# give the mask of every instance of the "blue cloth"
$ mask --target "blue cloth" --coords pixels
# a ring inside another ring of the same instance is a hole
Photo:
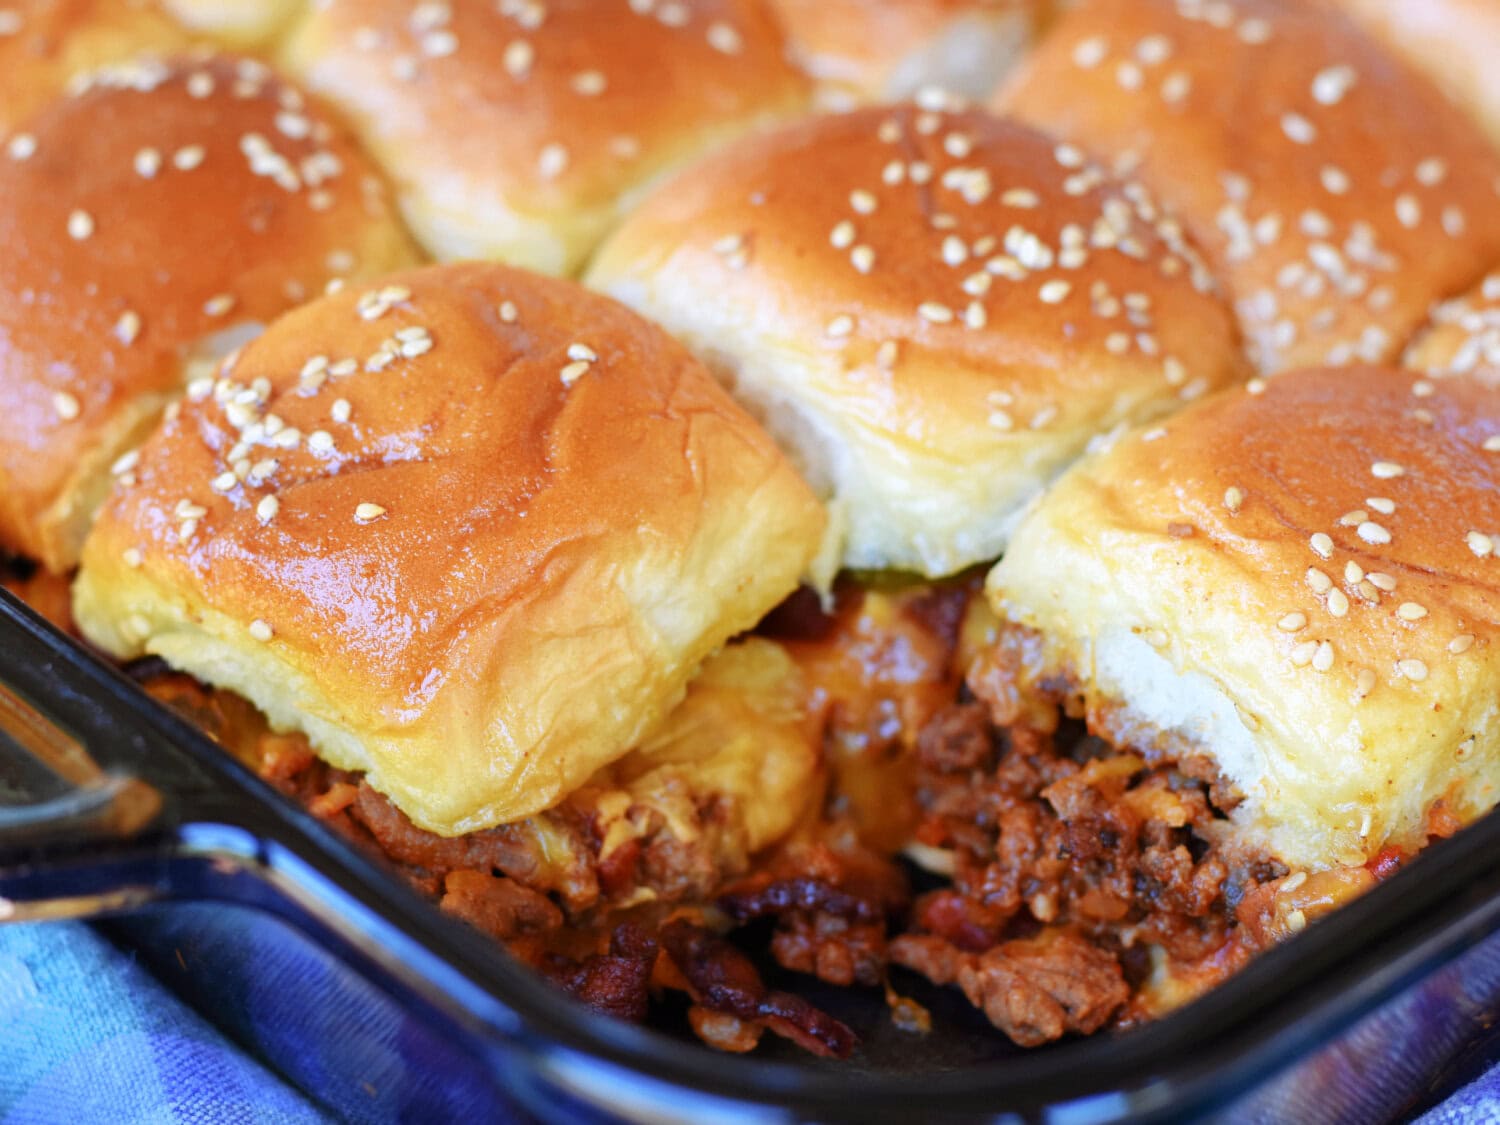
[[[239,1050],[167,990],[131,958],[86,926],[66,922],[0,926],[0,1120],[7,1125],[74,1123],[217,1125],[260,1122],[269,1125],[318,1125],[330,1119],[263,1066]]]

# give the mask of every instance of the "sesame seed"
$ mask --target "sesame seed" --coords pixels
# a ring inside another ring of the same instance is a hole
[[[133,546],[125,549],[122,553],[122,558],[128,568],[137,569],[143,564],[143,556],[141,551]]]
[[[841,314],[829,320],[825,326],[825,333],[831,338],[844,338],[852,334],[854,327],[854,321],[852,317],[846,314]]]
[[[1367,581],[1378,589],[1386,593],[1393,592],[1398,584],[1393,576],[1380,572],[1370,572],[1366,577]]]
[[[262,619],[255,619],[249,625],[247,631],[252,638],[263,643],[271,640],[274,634],[272,627]]]
[[[1493,553],[1494,545],[1490,537],[1472,529],[1466,535],[1465,540],[1467,545],[1475,556],[1481,558],[1489,557]]]
[[[1226,508],[1232,513],[1238,513],[1241,509],[1244,499],[1244,493],[1240,488],[1232,486],[1225,490],[1223,501]]]
[[[603,73],[597,70],[589,70],[581,72],[574,76],[571,82],[572,90],[581,96],[597,96],[603,93],[607,87],[607,81]]]
[[[355,510],[355,520],[363,524],[377,520],[386,515],[386,509],[378,504],[365,502],[359,504]]]
[[[1316,139],[1317,133],[1316,129],[1308,119],[1300,114],[1293,112],[1286,112],[1281,119],[1282,130],[1288,138],[1298,144],[1310,144]]]
[[[1362,699],[1366,697],[1374,690],[1377,680],[1375,673],[1369,669],[1360,669],[1356,679],[1356,697]]]
[[[1277,622],[1277,626],[1281,631],[1294,633],[1307,626],[1307,619],[1304,613],[1298,612],[1293,612],[1284,616]]]
[[[498,306],[498,314],[502,322],[507,323],[513,323],[517,320],[518,312],[516,305],[511,301],[506,300]]]
[[[77,241],[87,240],[94,232],[95,228],[94,218],[87,212],[81,209],[75,209],[70,214],[67,221],[67,230],[70,237]]]
[[[115,476],[122,476],[130,473],[136,468],[139,462],[139,450],[132,450],[119,457],[111,466],[111,474]]]
[[[1396,506],[1393,500],[1382,497],[1367,498],[1365,502],[1369,508],[1383,515],[1390,515],[1394,513]]]
[[[308,437],[307,442],[308,449],[316,453],[331,453],[334,448],[334,440],[331,434],[323,430],[313,431]]]
[[[873,213],[877,206],[877,201],[874,195],[868,191],[861,189],[857,189],[850,194],[850,205],[857,213],[867,215]]]
[[[739,32],[730,24],[719,21],[710,24],[707,30],[706,38],[710,46],[721,53],[733,55],[740,53],[743,43]]]
[[[1048,304],[1058,304],[1065,300],[1071,291],[1071,284],[1065,280],[1057,279],[1046,282],[1040,287],[1039,296],[1042,302]]]
[[[1312,95],[1316,101],[1323,105],[1330,106],[1337,104],[1356,83],[1356,74],[1351,66],[1336,66],[1322,70],[1315,75],[1311,88]]]
[[[1397,615],[1404,620],[1411,621],[1419,620],[1427,616],[1428,612],[1426,608],[1415,602],[1404,602],[1397,609]]]
[[[1323,559],[1329,559],[1333,552],[1334,545],[1330,536],[1323,532],[1319,532],[1312,535],[1310,539],[1310,545],[1312,550]]]
[[[137,338],[142,326],[142,319],[139,314],[131,310],[127,310],[119,316],[112,330],[114,335],[123,344],[129,347]]]
[[[875,252],[869,245],[860,245],[853,248],[850,255],[851,263],[858,272],[868,274],[874,266],[875,260]]]
[[[1293,665],[1297,667],[1305,667],[1312,662],[1318,650],[1318,641],[1306,641],[1297,645],[1291,650],[1290,659]]]
[[[1441,183],[1447,173],[1447,166],[1446,161],[1439,157],[1429,157],[1419,162],[1415,169],[1415,177],[1420,184],[1427,187],[1434,187]]]
[[[1097,66],[1108,55],[1108,42],[1102,37],[1097,36],[1083,41],[1076,45],[1072,53],[1072,59],[1075,65],[1083,69],[1090,69]]]
[[[1366,542],[1377,545],[1387,544],[1392,540],[1389,531],[1379,524],[1372,521],[1366,521],[1357,527],[1357,535]]]
[[[560,372],[561,381],[566,386],[570,386],[590,370],[590,362],[579,360],[565,365]]]
[[[1416,659],[1405,659],[1397,662],[1397,670],[1400,675],[1414,682],[1424,681],[1428,675],[1428,669],[1425,663]]]
[[[524,77],[530,70],[536,54],[531,43],[521,38],[509,43],[503,52],[502,63],[505,70],[514,78]]]
[[[932,323],[950,323],[954,318],[954,314],[951,308],[941,303],[928,301],[921,304],[918,309],[918,316]]]
[[[1395,203],[1395,212],[1399,222],[1408,229],[1414,228],[1420,223],[1422,213],[1421,204],[1415,196],[1409,193],[1403,193],[1397,196]]]
[[[1323,640],[1318,646],[1311,662],[1315,671],[1326,672],[1332,668],[1334,661],[1334,651],[1330,642]]]
[[[1033,209],[1040,205],[1040,198],[1038,193],[1030,189],[1022,188],[1011,188],[1000,195],[1000,202],[1005,206],[1022,209]]]
[[[161,168],[163,161],[161,154],[157,149],[147,147],[137,151],[133,160],[133,168],[139,176],[146,179],[154,178]]]
[[[271,522],[278,514],[280,505],[277,497],[273,495],[268,495],[261,498],[255,509],[258,521],[263,525]]]
[[[1305,576],[1306,584],[1316,593],[1325,595],[1332,587],[1332,580],[1326,573],[1315,567],[1311,567],[1307,571]]]
[[[1368,519],[1368,513],[1362,509],[1356,509],[1345,513],[1339,517],[1338,525],[1348,527],[1356,527]]]
[[[203,310],[206,315],[217,318],[225,315],[232,310],[236,303],[236,298],[229,294],[219,294],[210,298],[203,306]]]
[[[1327,610],[1333,617],[1343,617],[1347,615],[1349,608],[1349,602],[1347,596],[1337,588],[1333,588],[1328,591],[1326,603]]]
[[[34,135],[27,133],[18,133],[11,138],[7,145],[7,151],[10,158],[16,161],[25,161],[35,154],[37,147],[37,141]]]
[[[1324,188],[1331,194],[1342,195],[1349,191],[1351,184],[1348,174],[1338,167],[1331,165],[1325,165],[1320,171],[1320,180]]]
[[[1307,922],[1307,918],[1303,910],[1299,909],[1292,909],[1286,916],[1286,922],[1287,928],[1290,933],[1298,933],[1305,929]]]
[[[877,365],[883,370],[893,370],[899,357],[899,346],[895,340],[886,340],[881,343],[877,350],[876,357]]]
[[[227,493],[233,490],[239,483],[239,478],[231,471],[226,471],[215,478],[211,483],[213,490],[220,493]]]
[[[856,230],[854,224],[848,220],[841,220],[833,229],[830,235],[830,242],[836,249],[846,249],[852,245],[856,237]]]
[[[1362,567],[1357,563],[1351,560],[1345,564],[1344,577],[1346,582],[1352,585],[1357,585],[1364,580],[1365,573]]]
[[[1372,464],[1370,471],[1377,479],[1390,479],[1402,476],[1404,472],[1403,467],[1393,462],[1385,461],[1377,461]]]
[[[1475,642],[1474,634],[1462,634],[1453,638],[1447,645],[1447,650],[1450,654],[1459,655],[1469,650]]]
[[[81,412],[81,407],[77,397],[63,390],[53,393],[52,402],[55,414],[61,421],[71,421],[77,419]]]
[[[335,401],[332,405],[330,412],[332,419],[338,423],[347,423],[350,419],[352,407],[348,400],[342,398]]]
[[[203,145],[190,145],[177,150],[173,156],[173,164],[178,170],[187,171],[193,170],[200,166],[205,158],[206,153]]]
[[[569,158],[567,150],[563,145],[553,142],[544,146],[539,153],[537,166],[539,174],[545,179],[553,179],[562,174],[568,163]]]

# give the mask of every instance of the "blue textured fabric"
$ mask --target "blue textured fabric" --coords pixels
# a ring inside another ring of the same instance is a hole
[[[330,1119],[260,1064],[244,1054],[164,988],[136,962],[86,926],[63,923],[0,926],[0,1121],[8,1125],[56,1125],[60,1122],[171,1125],[317,1125]]]

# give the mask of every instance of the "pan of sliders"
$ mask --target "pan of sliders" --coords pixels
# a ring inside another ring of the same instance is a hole
[[[1277,0],[1088,0],[1084,4],[613,0],[142,5],[35,1],[0,23],[0,507],[0,921],[88,917],[345,1116],[501,1114],[606,1120],[1385,1119],[1410,1109],[1500,1003],[1500,821],[1500,383],[1500,162],[1482,48],[1500,18],[1446,2],[1419,28],[1375,3]]]

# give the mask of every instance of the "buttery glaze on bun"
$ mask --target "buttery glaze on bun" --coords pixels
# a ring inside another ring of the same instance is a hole
[[[145,53],[170,53],[188,48],[190,36],[152,3],[134,0],[26,0],[0,8],[0,138],[10,139],[9,134],[22,121],[65,89],[70,81],[97,68]]]
[[[1500,145],[1500,72],[1496,66],[1495,50],[1500,41],[1500,6],[1492,0],[1324,0],[1341,5],[1392,50],[1428,75],[1451,99],[1480,123],[1495,144]]]
[[[599,252],[588,281],[663,324],[710,364],[779,437],[845,522],[842,561],[847,567],[948,574],[1000,554],[1018,511],[1095,438],[1117,427],[1158,417],[1241,373],[1233,320],[1192,249],[1139,185],[1114,183],[1073,148],[980,112],[906,106],[822,117],[741,142],[658,189]]]
[[[111,465],[144,437],[168,402],[178,394],[196,357],[223,350],[334,279],[410,264],[413,252],[378,177],[353,142],[256,60],[196,55],[169,62],[142,60],[100,69],[23,125],[0,156],[0,491],[0,548],[35,558],[57,572],[72,566],[93,512],[107,491]]]
[[[162,0],[168,9],[183,25],[232,46],[244,48],[261,47],[274,39],[311,0]]]
[[[845,108],[858,103],[904,100],[926,87],[938,87],[958,95],[981,99],[989,95],[1032,42],[1042,20],[1043,0],[771,0],[787,36],[789,57],[816,80],[818,101],[831,108]]]
[[[1337,10],[1298,0],[1095,0],[1065,17],[1021,67],[996,103],[1000,109],[1077,142],[1115,165],[1133,168],[1201,243],[1232,294],[1252,357],[1263,373],[1301,366],[1392,361],[1433,302],[1470,286],[1500,255],[1500,162],[1477,127],[1419,75],[1390,55]]]
[[[250,699],[278,729],[302,730],[325,761],[360,772],[420,827],[449,836],[506,823],[550,807],[636,744],[676,703],[700,662],[789,594],[820,545],[825,517],[814,497],[760,428],[677,343],[633,313],[573,285],[490,264],[432,267],[326,297],[290,313],[202,382],[142,450],[134,482],[115,491],[87,545],[74,599],[84,635],[120,658],[156,653],[178,669]]]
[[[287,51],[288,65],[314,89],[339,105],[398,184],[406,217],[426,248],[437,258],[492,258],[554,274],[572,274],[648,183],[739,132],[801,110],[808,96],[807,81],[785,60],[780,32],[758,0],[708,0],[690,5],[678,1],[568,0],[413,5],[403,0],[333,0],[317,6],[294,34]]]
[[[1407,370],[1356,367],[1305,371],[1224,393],[1130,437],[1067,474],[1025,522],[987,584],[994,610],[1023,631],[1011,636],[1023,695],[1066,680],[1083,699],[1092,727],[1121,745],[1202,753],[1245,800],[1232,815],[1235,832],[1293,867],[1364,863],[1388,845],[1417,850],[1437,802],[1462,823],[1479,816],[1500,798],[1500,723],[1493,691],[1500,660],[1500,398],[1474,380],[1429,381]]]
[[[1408,348],[1405,358],[1406,365],[1436,376],[1455,375],[1478,375],[1500,386],[1500,270],[1496,270],[1468,293],[1440,304],[1433,310],[1428,324]]]

